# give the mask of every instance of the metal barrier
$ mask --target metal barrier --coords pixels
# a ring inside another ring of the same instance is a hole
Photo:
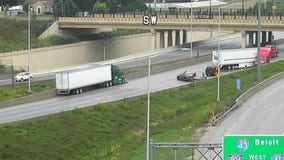
[[[222,144],[220,143],[216,143],[212,144],[208,143],[209,144],[193,143],[154,143],[152,140],[150,143],[151,147],[150,148],[150,156],[151,154],[150,160],[192,160],[196,159],[201,160],[222,160]]]
[[[225,110],[217,114],[212,118],[210,122],[212,126],[216,125],[217,124],[226,116],[232,111],[238,107],[242,105],[242,103],[243,103],[248,99],[254,94],[260,90],[271,84],[272,84],[276,81],[281,79],[284,78],[284,72],[281,72],[267,79],[251,88],[244,93],[235,100],[234,104],[233,104],[225,109]]]

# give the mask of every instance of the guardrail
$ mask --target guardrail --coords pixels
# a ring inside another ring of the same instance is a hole
[[[281,79],[284,78],[284,72],[281,72],[265,80],[251,88],[245,92],[240,96],[236,99],[234,103],[221,112],[215,115],[210,121],[211,125],[214,126],[217,124],[226,116],[232,111],[239,107],[248,99],[257,92],[268,86]]]

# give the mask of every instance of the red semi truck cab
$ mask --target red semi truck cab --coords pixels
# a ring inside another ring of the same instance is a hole
[[[263,48],[269,49],[270,51],[271,58],[273,58],[278,56],[278,47],[275,45],[267,45]]]
[[[260,54],[260,63],[265,64],[270,62],[270,59],[278,56],[278,47],[274,45],[266,45],[265,47],[261,47]]]

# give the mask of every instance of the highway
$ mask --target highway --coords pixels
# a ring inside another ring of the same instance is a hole
[[[241,42],[240,35],[238,34],[235,34],[231,35],[220,38],[220,40],[216,39],[211,40],[207,41],[203,41],[198,43],[194,43],[193,46],[193,51],[192,56],[195,57],[197,56],[197,50],[196,48],[198,45],[199,55],[211,54],[211,50],[217,49],[218,40],[221,45],[221,49],[236,48],[240,48],[241,46]],[[155,64],[170,61],[181,59],[190,58],[191,56],[190,50],[188,50],[189,44],[187,44],[187,50],[181,50],[177,48],[173,48],[170,52],[166,51],[161,55],[157,57],[153,57],[152,60],[152,64]],[[144,56],[145,57],[139,58],[134,58],[130,56],[130,58],[124,58],[123,61],[118,60],[114,60],[106,61],[106,63],[110,63],[118,65],[121,68],[130,68],[139,66],[148,65],[148,58]],[[34,77],[33,81],[39,81],[43,80],[54,79],[55,75],[56,72],[62,70],[67,69],[65,68],[63,69],[59,69],[56,71],[50,73],[46,73],[34,75]],[[0,86],[7,85],[11,85],[12,83],[11,79],[7,79],[5,80],[0,80]],[[19,84],[21,83],[15,83],[17,84],[15,85]],[[81,66],[77,66],[75,67],[79,67]],[[88,64],[91,65],[93,64]],[[28,82],[23,82],[26,83]]]
[[[0,124],[22,120],[65,111],[74,109],[75,108],[82,108],[88,106],[94,105],[98,103],[103,103],[117,100],[136,96],[138,95],[147,94],[147,81],[148,81],[147,77],[144,77],[135,79],[129,81],[129,83],[108,88],[104,88],[95,90],[78,95],[68,96],[59,96],[52,98],[44,100],[18,105],[12,107],[4,108],[0,109]],[[186,70],[200,72],[204,71],[205,67],[211,64],[211,62],[205,62],[197,65],[186,67],[170,71],[157,74],[151,76],[150,88],[152,92],[188,84],[185,82],[181,82],[176,80],[176,76]],[[157,57],[153,57],[153,64],[164,59],[168,59],[171,57],[177,57],[190,56],[189,51],[187,50],[178,50],[161,56],[165,58]],[[142,65],[146,62],[148,58],[144,58],[140,59],[134,59],[118,64],[123,67],[127,62],[130,65],[137,64]],[[212,50],[217,48],[217,43],[218,42],[214,41],[208,45],[204,45],[204,54],[210,53],[210,45]],[[226,47],[231,47],[233,48],[240,43],[231,43],[225,46],[222,42],[221,48]],[[234,42],[237,38],[230,39]],[[227,40],[223,42],[229,43],[227,38]],[[279,48],[282,50],[282,46]]]
[[[101,103],[113,101],[120,99],[126,98],[133,97],[138,95],[147,94],[147,77],[144,77],[131,80],[126,84],[110,87],[112,88],[104,88],[95,90],[78,95],[66,96],[58,96],[53,98],[15,106],[11,107],[5,108],[0,109],[0,124],[37,117],[69,110],[76,108],[82,108],[82,107],[94,105],[100,102]],[[198,65],[182,68],[175,70],[154,75],[151,76],[151,88],[150,86],[152,92],[178,86],[185,85],[188,83],[181,82],[176,80],[176,76],[186,70],[199,72],[199,73],[204,71],[205,67],[211,64],[211,62],[207,62]],[[171,60],[189,58],[191,55],[189,50],[178,50],[180,49],[152,58],[152,64],[159,63]],[[132,59],[125,61],[115,63],[122,68],[129,68],[137,66],[148,65],[148,60],[147,56],[142,58],[138,58]],[[216,49],[217,47],[217,41],[211,41],[209,42],[203,42],[199,44],[200,55],[206,54],[210,54],[211,50]],[[50,73],[52,74],[36,75],[35,76],[34,80],[50,79],[54,78],[54,73]],[[239,35],[228,36],[233,41],[232,45],[227,45],[230,47],[241,47],[235,45],[241,43],[236,43],[237,38],[235,37]],[[3,80],[1,84],[11,83],[11,80]],[[223,43],[227,42],[228,37],[227,36]]]
[[[100,102],[103,103],[136,96],[140,95],[147,94],[148,81],[147,77],[140,78],[134,79],[125,84],[114,86],[107,88],[97,89],[92,91],[77,95],[67,96],[58,96],[53,98],[21,105],[5,108],[0,109],[0,124],[36,117],[60,112],[74,109],[75,108],[80,108],[88,106],[94,105]],[[179,86],[189,84],[186,82],[176,81],[176,75],[185,71],[185,70],[202,71],[208,65],[210,65],[210,61],[193,66],[178,69],[153,75],[151,77],[151,92],[153,92]]]
[[[199,42],[197,43],[193,43],[193,51],[191,56],[191,52],[189,48],[190,44],[185,45],[184,47],[185,49],[172,48],[170,52],[168,51],[164,51],[164,53],[159,56],[155,57],[152,58],[151,63],[154,64],[188,58],[195,57],[199,54],[200,56],[202,55],[211,54],[212,50],[217,50],[218,46],[218,42],[220,45],[220,49],[234,49],[241,48],[241,39],[240,34],[234,34],[230,35],[224,36],[219,39],[217,38]],[[114,60],[106,61],[106,63],[109,63],[118,65],[121,69],[134,67],[148,65],[148,57],[143,57],[135,58],[131,57],[127,59],[123,59],[123,61],[119,60]],[[55,73],[61,70],[65,70],[67,68],[61,69],[60,68],[55,71],[48,73],[41,73],[34,75],[34,77],[33,81],[39,81],[43,80],[54,79],[55,75]],[[6,79],[4,80],[0,80],[0,86],[7,85],[11,85],[12,83],[11,79]],[[280,39],[284,37],[284,33],[280,32],[275,32],[275,40]],[[280,46],[280,50],[284,49],[284,47]],[[98,63],[102,63],[104,62],[100,62]],[[89,64],[87,65],[91,65],[93,64]],[[79,67],[81,66],[77,66],[75,67]],[[20,83],[16,83],[16,85],[18,84]],[[26,83],[28,82],[23,82]],[[198,49],[198,53],[197,52]]]
[[[283,117],[284,111],[284,96],[283,92],[284,88],[284,79],[283,79],[265,88],[254,95],[244,103],[236,110],[229,114],[221,123],[221,124],[215,127],[208,127],[207,131],[203,137],[200,142],[213,143],[221,143],[224,135],[241,135],[245,134],[268,135],[284,135],[284,115]]]

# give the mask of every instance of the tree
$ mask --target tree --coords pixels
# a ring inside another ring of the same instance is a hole
[[[53,2],[53,6],[52,6],[54,13],[55,17],[62,16],[72,17],[76,15],[80,10],[77,5],[72,1],[74,0],[54,0]]]
[[[18,0],[1,0],[1,6],[2,10],[9,10],[7,9],[11,6],[15,6],[20,4],[20,1]]]
[[[145,10],[147,8],[143,2],[142,0],[102,0],[102,2],[106,2],[107,4],[108,9],[109,7],[109,12],[114,13],[120,11],[120,12],[136,10]]]
[[[93,9],[94,7],[94,13],[105,13],[107,10],[107,6],[105,2],[103,2],[97,1],[94,5]]]
[[[97,0],[73,0],[73,1],[77,6],[80,11],[86,11],[91,12],[93,11],[93,7],[96,1]]]
[[[32,4],[28,3],[25,3],[23,6],[23,10],[26,12],[28,12],[28,6]]]

